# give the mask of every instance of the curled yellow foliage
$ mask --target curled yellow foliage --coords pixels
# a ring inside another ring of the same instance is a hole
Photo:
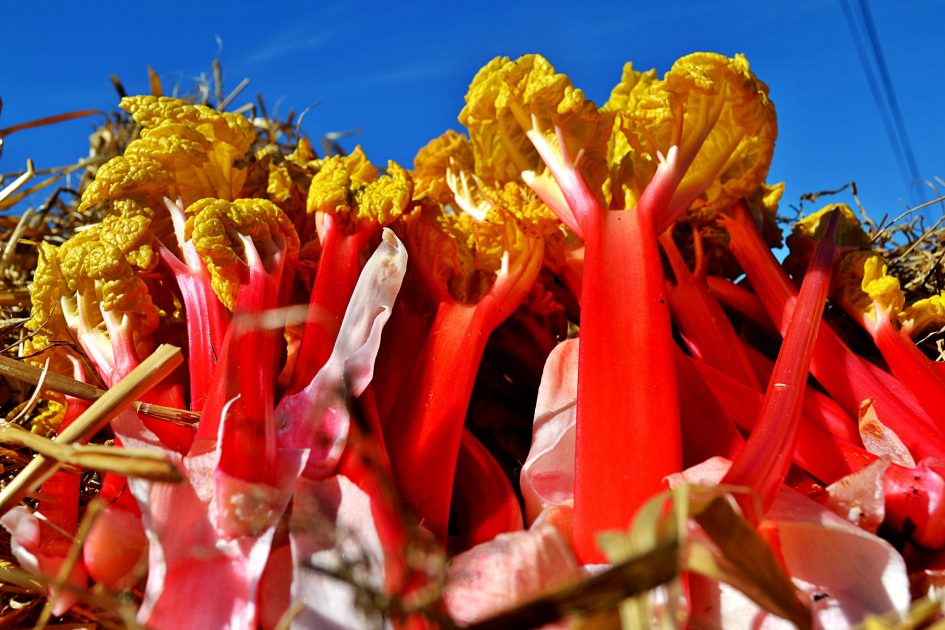
[[[248,198],[231,201],[220,199],[202,199],[187,208],[186,238],[192,239],[197,252],[203,259],[211,276],[211,284],[217,296],[226,307],[232,311],[235,307],[241,281],[245,278],[245,254],[241,236],[251,239],[264,262],[276,250],[283,251],[287,261],[296,260],[299,249],[299,239],[291,221],[273,202],[263,199]]]
[[[774,107],[769,99],[767,86],[752,73],[744,56],[728,57],[713,53],[695,53],[678,59],[661,81],[647,82],[644,95],[637,93],[620,118],[623,131],[635,154],[633,185],[648,181],[658,165],[657,154],[668,155],[670,147],[677,146],[679,164],[689,165],[676,195],[681,199],[694,198],[696,206],[707,212],[717,212],[755,191],[763,182],[772,158],[777,129]]]
[[[448,173],[472,173],[474,169],[474,159],[472,147],[467,137],[453,130],[449,130],[440,136],[432,140],[418,151],[414,159],[414,168],[412,172],[415,187],[414,198],[418,200],[430,199],[436,203],[446,204],[451,202],[454,193],[447,181]]]
[[[218,111],[202,105],[193,105],[173,98],[150,96],[136,96],[123,98],[120,104],[142,128],[139,138],[130,143],[122,156],[114,158],[100,168],[93,183],[83,193],[79,210],[98,204],[115,213],[114,203],[127,198],[158,213],[163,207],[162,197],[174,199],[181,197],[185,205],[204,197],[233,198],[239,195],[246,180],[246,158],[256,135],[252,125],[244,116]]]
[[[573,159],[583,152],[579,167],[591,190],[602,195],[602,186],[607,176],[606,161],[607,143],[613,127],[613,115],[600,109],[572,84],[568,76],[556,72],[549,62],[540,55],[525,55],[513,61],[506,57],[497,57],[480,70],[471,83],[459,120],[469,129],[478,175],[491,185],[517,180],[523,172],[542,172],[546,167],[536,148],[536,142],[548,147],[547,160],[563,160],[565,155]]]
[[[194,128],[204,136],[246,151],[255,137],[255,131],[251,123],[243,116],[220,111],[206,106],[190,104],[184,101],[168,97],[144,95],[123,98],[119,106],[130,114],[134,121],[146,129],[153,129],[169,123],[182,123]]]
[[[562,228],[561,222],[558,218],[536,195],[533,191],[526,186],[518,182],[508,182],[493,193],[496,206],[513,217],[518,227],[526,234],[533,237],[544,237],[561,232]]]
[[[862,324],[869,318],[871,321],[874,315],[874,306],[872,298],[863,288],[864,276],[864,266],[868,259],[876,256],[871,250],[857,250],[843,255],[836,263],[831,284],[831,298],[841,306],[849,315]]]
[[[610,136],[607,148],[607,161],[609,173],[607,192],[608,197],[613,200],[617,207],[628,208],[636,205],[636,198],[645,187],[655,171],[655,167],[647,164],[641,166],[634,163],[639,159],[649,161],[652,156],[645,155],[637,157],[625,134],[620,131],[623,125],[622,117],[634,110],[653,84],[659,80],[654,69],[643,72],[634,70],[632,63],[627,62],[624,66],[620,82],[612,89],[610,97],[602,108],[607,111],[615,112],[614,129]]]
[[[887,265],[880,256],[873,255],[865,259],[863,266],[863,272],[862,289],[878,307],[883,309],[895,319],[903,308],[905,300],[901,290],[899,280],[893,276],[887,274]]]
[[[319,172],[314,176],[309,190],[307,203],[309,212],[322,212],[332,214],[344,221],[349,221],[354,228],[362,227],[369,228],[387,226],[404,213],[413,195],[413,181],[408,172],[393,161],[389,162],[387,173],[378,177],[379,172],[367,159],[359,146],[353,153],[347,156],[335,156],[325,159]]]
[[[527,263],[535,253],[535,245],[543,241],[536,224],[526,227],[528,215],[523,213],[536,211],[522,191],[519,201],[511,201],[518,194],[509,190],[504,193],[509,206],[517,206],[513,212],[497,204],[481,220],[466,212],[458,212],[449,207],[423,204],[397,224],[401,228],[420,275],[425,278],[428,290],[440,300],[451,299],[468,304],[476,303],[489,293],[503,269],[515,269]],[[521,219],[517,218],[516,212],[523,214]]]
[[[79,206],[80,213],[92,206],[110,206],[113,202],[122,199],[132,199],[145,206],[155,206],[162,196],[177,197],[177,188],[172,175],[161,163],[150,158],[117,156],[100,167],[93,182],[83,192]]]
[[[45,242],[40,242],[38,260],[30,290],[32,304],[30,318],[25,325],[26,329],[32,333],[24,341],[23,355],[33,357],[38,361],[51,357],[51,370],[63,374],[72,374],[75,356],[66,346],[55,342],[72,341],[59,299],[66,293],[67,288],[59,267],[59,250],[54,246]]]
[[[65,298],[78,293],[85,303],[76,305],[75,316],[88,318],[88,309],[97,307],[104,311],[114,312],[120,317],[131,318],[134,322],[134,331],[137,337],[143,337],[151,334],[157,328],[159,313],[144,282],[127,262],[120,249],[109,243],[101,240],[84,239],[68,241],[61,246],[59,255],[60,259],[59,265],[67,290]]]
[[[152,210],[132,199],[119,199],[112,203],[113,214],[106,215],[100,223],[74,235],[70,241],[75,243],[92,240],[101,241],[111,244],[120,250],[129,264],[136,269],[146,272],[152,270],[159,260],[153,242],[155,234],[152,230],[154,214]]]
[[[62,395],[55,392],[47,392],[44,393],[45,404],[30,420],[30,428],[31,432],[47,437],[55,435],[61,425],[66,413],[67,407],[64,399]]]
[[[945,327],[945,294],[939,294],[917,301],[906,307],[900,315],[900,321],[911,336],[918,336]]]
[[[455,212],[468,214],[481,222],[497,212],[505,212],[513,216],[522,228],[532,234],[542,236],[560,230],[560,219],[519,179],[505,182],[495,187],[488,185],[477,174],[471,145],[466,137],[454,131],[448,131],[422,148],[416,156],[413,177],[415,182],[414,199],[420,202],[428,202],[452,208]]]
[[[864,230],[860,221],[852,209],[845,204],[837,203],[828,205],[796,222],[791,231],[794,236],[819,241],[826,229],[826,220],[834,209],[840,212],[836,236],[836,244],[841,247],[853,247],[859,249],[868,249],[870,244],[870,238]]]

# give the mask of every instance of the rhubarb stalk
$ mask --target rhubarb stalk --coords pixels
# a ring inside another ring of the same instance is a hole
[[[893,392],[876,369],[854,353],[827,324],[820,327],[812,355],[811,372],[816,379],[844,409],[851,416],[857,416],[861,401],[874,397],[874,405],[882,421],[896,432],[917,459],[928,456],[941,457],[945,450],[945,439],[929,418],[910,396],[903,396],[901,390]],[[740,204],[733,208],[731,217],[723,217],[730,236],[730,247],[772,320],[782,333],[787,329],[788,316],[797,298],[797,292],[785,273],[761,239],[746,210]]]
[[[809,266],[766,392],[759,419],[745,447],[723,479],[723,483],[750,487],[756,492],[761,503],[762,513],[756,513],[752,498],[739,494],[739,503],[746,514],[757,522],[773,502],[778,490],[786,478],[797,439],[804,388],[810,368],[811,358],[827,295],[834,255],[837,218],[834,214]]]
[[[447,540],[450,503],[463,426],[476,375],[490,333],[519,307],[536,279],[543,260],[543,239],[525,235],[516,218],[505,209],[491,211],[481,223],[469,215],[454,215],[430,206],[419,209],[407,219],[407,240],[420,276],[438,302],[436,316],[416,361],[384,425],[384,437],[389,452],[398,454],[390,461],[401,496],[441,542]],[[460,261],[473,265],[471,269],[459,267]],[[494,277],[488,285],[481,278]]]
[[[664,476],[681,469],[681,445],[670,322],[656,237],[695,203],[711,213],[729,201],[758,188],[770,163],[775,127],[766,87],[755,79],[743,58],[728,59],[719,55],[697,54],[679,60],[661,82],[651,73],[635,73],[629,65],[604,110],[600,110],[540,56],[493,60],[474,78],[460,119],[469,127],[478,165],[486,178],[522,178],[585,244],[583,272],[575,476],[574,546],[583,562],[603,561],[595,539],[598,531],[626,528],[639,505],[664,487]]]

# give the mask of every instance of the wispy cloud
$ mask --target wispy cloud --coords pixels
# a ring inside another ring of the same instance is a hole
[[[394,66],[371,73],[358,75],[352,75],[347,78],[334,82],[335,87],[345,88],[354,85],[370,85],[375,86],[384,84],[407,83],[441,77],[456,71],[455,67],[445,63],[437,63],[425,60],[416,64],[399,67]]]
[[[284,31],[274,38],[268,40],[248,54],[245,61],[249,64],[261,64],[273,61],[288,56],[317,49],[325,46],[336,38],[336,29],[325,29],[314,32],[302,27],[296,27]]]

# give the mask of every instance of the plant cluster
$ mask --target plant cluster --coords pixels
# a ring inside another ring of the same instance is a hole
[[[883,252],[849,207],[834,203],[797,221],[787,240],[791,254],[782,265],[771,250],[781,240],[775,212],[784,186],[765,183],[777,135],[775,107],[745,58],[698,52],[679,59],[663,77],[626,66],[608,101],[599,107],[539,55],[493,59],[474,76],[459,118],[466,132],[448,131],[419,150],[412,166],[374,165],[360,148],[317,154],[305,136],[280,145],[278,127],[224,109],[157,95],[122,98],[124,136],[80,189],[73,209],[95,223],[38,245],[20,354],[69,381],[26,418],[36,434],[72,441],[91,406],[79,385],[119,388],[165,343],[181,348],[186,362],[115,417],[103,435],[119,462],[54,466],[41,477],[27,466],[0,494],[2,517],[24,590],[43,588],[54,616],[94,609],[117,592],[136,605],[121,621],[151,627],[522,627],[553,622],[741,626],[749,623],[842,627],[882,613],[897,622],[939,577],[938,551],[945,546],[945,373],[917,342],[945,326],[945,296],[904,293]],[[165,472],[146,474],[130,465],[133,452],[160,457]]]

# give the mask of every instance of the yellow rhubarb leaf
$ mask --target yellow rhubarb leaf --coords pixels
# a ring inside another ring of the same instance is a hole
[[[197,252],[203,259],[211,276],[211,285],[221,302],[230,310],[234,309],[240,285],[246,274],[245,256],[241,236],[251,238],[263,258],[276,248],[286,251],[287,261],[297,258],[299,250],[299,240],[291,220],[274,204],[268,200],[251,198],[232,201],[217,199],[203,199],[186,208],[188,216],[185,233],[186,239],[192,239]]]
[[[873,255],[865,259],[863,267],[862,289],[878,308],[883,310],[895,320],[903,308],[905,300],[898,278],[887,274],[887,265],[880,256]]]
[[[389,162],[387,174],[379,176],[379,171],[368,161],[359,147],[350,156],[333,156],[324,161],[319,172],[313,177],[307,200],[308,211],[332,214],[340,221],[349,222],[352,227],[387,226],[404,213],[413,195],[413,181],[407,171],[394,162]]]
[[[495,58],[478,72],[471,84],[459,120],[469,129],[478,175],[488,184],[493,186],[518,179],[525,172],[541,175],[549,167],[552,172],[560,172],[567,166],[576,165],[591,191],[596,195],[603,196],[602,186],[607,176],[606,159],[607,143],[612,130],[613,114],[601,110],[578,89],[574,87],[567,76],[556,72],[549,62],[539,55],[525,55],[514,61],[504,57]]]
[[[650,83],[646,94],[637,100],[634,107],[621,116],[622,128],[637,157],[634,163],[635,171],[655,174],[661,156],[674,159],[681,179],[671,205],[671,214],[694,206],[702,212],[712,214],[730,206],[736,201],[754,192],[763,182],[771,162],[777,131],[775,110],[768,96],[768,87],[752,73],[744,56],[738,55],[732,58],[713,53],[695,53],[679,59],[661,81]],[[652,178],[634,175],[635,186]],[[674,157],[669,151],[676,146]]]
[[[904,330],[914,337],[945,327],[945,293],[919,300],[906,307],[900,315],[900,319]]]
[[[474,159],[472,147],[467,137],[451,129],[440,136],[432,140],[418,151],[414,159],[414,167],[412,174],[415,185],[414,197],[418,200],[429,198],[436,203],[447,204],[453,200],[454,187],[447,183],[449,179],[459,180],[464,174],[467,178],[474,172]]]
[[[59,249],[45,241],[39,244],[39,255],[31,287],[31,309],[30,318],[25,325],[26,329],[32,333],[24,341],[23,356],[30,357],[40,362],[51,357],[50,369],[58,373],[71,375],[78,359],[68,344],[72,339],[59,300],[68,291],[59,266]]]

